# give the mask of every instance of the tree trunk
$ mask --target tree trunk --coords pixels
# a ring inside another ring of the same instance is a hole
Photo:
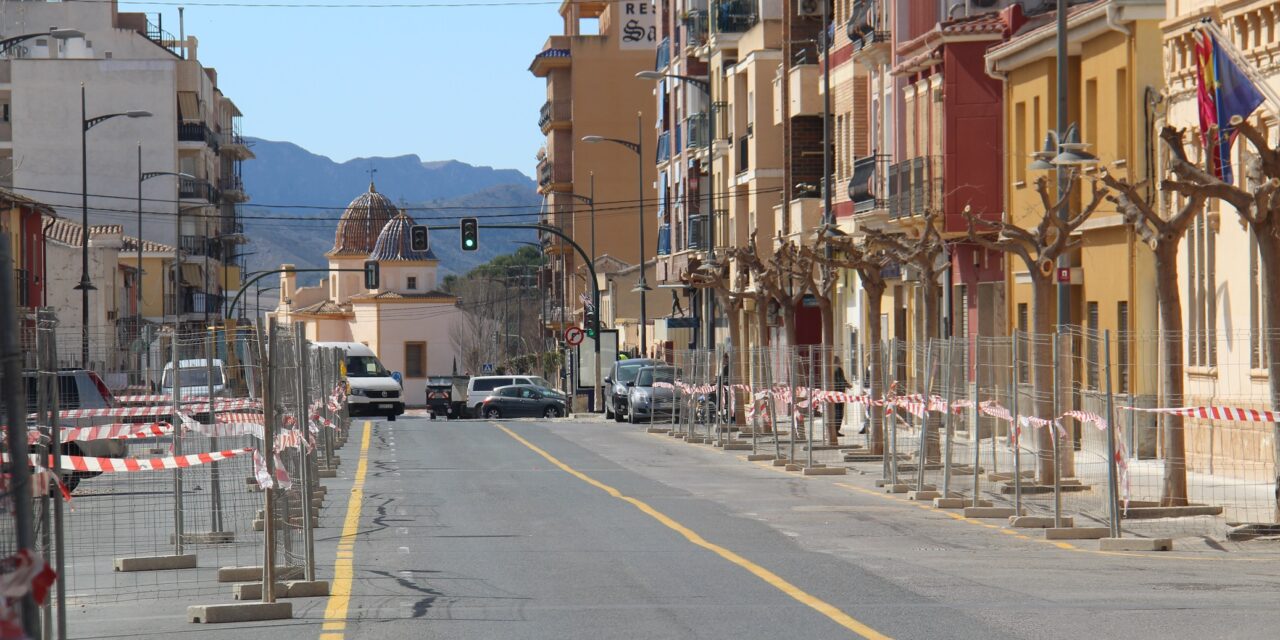
[[[1161,407],[1183,407],[1184,381],[1184,344],[1181,302],[1178,287],[1177,256],[1178,241],[1166,241],[1157,244],[1155,255],[1155,271],[1165,362]],[[1184,420],[1180,415],[1162,415],[1164,427],[1164,463],[1161,499],[1161,506],[1186,506],[1188,501],[1186,468]]]
[[[939,370],[937,356],[933,347],[933,340],[940,337],[940,321],[939,306],[941,299],[941,289],[934,279],[923,283],[923,308],[924,318],[923,327],[924,335],[921,341],[929,355],[925,360],[930,364],[930,370],[922,370],[925,401],[932,395],[932,390],[928,385],[939,382],[935,377],[931,377],[931,370]],[[924,420],[927,432],[926,445],[926,461],[932,463],[940,462],[941,457],[941,432],[942,424],[941,417],[933,411],[926,411]]]
[[[883,296],[886,288],[883,282],[868,282],[863,280],[863,288],[866,293],[865,320],[868,347],[865,352],[870,363],[870,399],[882,398],[884,394],[883,379],[884,375],[882,354],[883,340],[880,320]],[[873,405],[868,412],[871,417],[869,451],[871,455],[884,455],[884,438],[883,411]],[[867,375],[865,370],[860,374]]]
[[[1254,226],[1255,236],[1258,240],[1259,255],[1262,268],[1265,318],[1265,343],[1267,348],[1270,406],[1273,411],[1280,410],[1280,292],[1276,291],[1275,275],[1280,267],[1280,223],[1276,220],[1277,212],[1271,212],[1265,224]],[[1273,425],[1273,470],[1275,478],[1275,507],[1272,520],[1280,523],[1280,423]]]
[[[747,368],[748,360],[748,352],[744,344],[741,324],[743,316],[741,304],[732,300],[726,294],[724,302],[728,314],[730,337],[731,344],[736,353],[732,358],[735,366],[731,371],[730,379],[726,384],[742,384],[749,380]],[[733,407],[734,423],[737,427],[745,426],[745,404],[750,401],[750,393],[743,393],[735,391],[730,394],[734,399]]]
[[[1053,406],[1054,382],[1053,369],[1055,362],[1051,338],[1053,326],[1054,285],[1050,280],[1033,273],[1032,282],[1034,296],[1032,329],[1028,341],[1032,345],[1030,357],[1032,397],[1035,399],[1031,416],[1044,419],[1053,419]],[[1037,452],[1037,479],[1042,484],[1053,484],[1055,477],[1053,432],[1051,427],[1033,429]],[[1020,373],[1015,366],[1015,381]],[[1020,426],[1015,424],[1012,428],[1016,429]],[[1030,434],[1022,433],[1021,438]]]
[[[762,350],[770,345],[770,333],[768,325],[768,297],[757,297],[756,302],[757,315],[758,347]],[[763,433],[769,434],[773,433],[772,413],[768,411],[766,403],[765,415],[769,417],[761,421],[764,426]],[[767,352],[762,351],[761,362],[761,370],[753,374],[763,374],[763,367],[772,367],[773,363]],[[767,385],[772,378],[762,376],[756,381],[762,388],[772,392]]]

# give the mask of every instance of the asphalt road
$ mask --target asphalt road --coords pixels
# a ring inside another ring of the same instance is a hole
[[[363,425],[355,422],[331,496],[356,496],[350,519],[345,497],[326,505],[317,543],[322,577],[334,577],[339,597],[295,600],[295,621],[248,627],[278,639],[466,638],[471,639],[881,637],[904,638],[1208,638],[1275,637],[1280,620],[1276,607],[1280,553],[1215,551],[1208,545],[1164,555],[1105,555],[1088,542],[1065,548],[997,527],[963,520],[874,492],[871,477],[802,478],[711,447],[687,444],[628,425],[578,421],[445,422],[406,418],[393,423],[372,422],[363,480],[356,471]],[[179,621],[171,604],[142,603],[131,612],[117,608],[99,638],[136,626],[131,636],[242,637],[247,626],[198,626]]]

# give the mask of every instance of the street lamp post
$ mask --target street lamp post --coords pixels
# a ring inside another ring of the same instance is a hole
[[[88,219],[87,132],[93,127],[107,120],[117,117],[139,118],[152,116],[149,111],[137,110],[107,114],[91,118],[87,117],[85,84],[81,83],[81,98],[82,134],[81,138],[82,180],[82,235],[81,244],[82,270],[80,283],[74,288],[81,291],[82,317],[81,366],[87,369],[89,364],[89,291],[96,289],[89,278],[88,262],[90,229]]]
[[[193,178],[186,173],[162,171],[148,172],[142,172],[142,146],[140,141],[137,147],[138,173],[137,206],[137,249],[136,253],[137,269],[137,282],[135,286],[135,314],[140,325],[142,314],[141,280],[143,272],[143,196],[142,192],[143,182],[149,179],[164,176],[172,176],[180,178]]]
[[[708,210],[706,214],[706,230],[705,239],[708,265],[715,262],[714,247],[715,219],[714,202],[714,170],[712,161],[714,157],[715,126],[711,87],[710,82],[706,79],[680,74],[669,74],[656,71],[641,71],[636,73],[635,77],[640,79],[659,80],[667,78],[677,79],[692,84],[702,90],[706,96],[706,107],[705,112],[707,125],[708,151],[708,160],[706,165],[707,177],[707,198]],[[706,325],[706,348],[712,348],[715,341],[715,327],[714,323],[715,305],[714,295],[707,293],[705,319]]]
[[[1061,133],[1066,133],[1068,126],[1068,89],[1067,0],[1057,0],[1056,7],[1057,14],[1056,55],[1056,87],[1057,99],[1056,130]],[[1057,286],[1057,323],[1060,327],[1070,323],[1070,284],[1059,279]],[[1057,183],[1059,198],[1070,188],[1070,171],[1068,167],[1057,167]],[[1059,218],[1065,222],[1070,218],[1070,207],[1068,202],[1059,211]],[[1069,259],[1066,252],[1058,257],[1058,269],[1069,267]]]
[[[632,291],[640,294],[640,347],[643,354],[648,352],[647,334],[647,292],[651,290],[647,282],[645,271],[646,258],[645,247],[645,226],[644,205],[645,195],[644,180],[643,127],[642,113],[637,112],[637,142],[631,142],[626,140],[590,135],[582,137],[582,141],[589,143],[610,142],[621,145],[637,154],[638,168],[639,246],[639,260],[640,266],[639,279]]]
[[[569,194],[574,198],[588,203],[590,208],[590,250],[592,267],[594,267],[597,259],[595,240],[596,236],[595,223],[594,172],[589,172],[590,181],[589,185],[589,195]],[[594,376],[593,393],[594,403],[593,410],[599,411],[602,405],[601,394],[601,352],[600,345],[601,337],[597,331],[593,339],[594,349]],[[598,320],[600,312],[598,295],[592,301],[595,316],[598,321],[591,323],[594,328],[599,326]],[[597,283],[593,283],[594,290]],[[584,325],[586,317],[584,313]]]
[[[55,27],[51,27],[48,31],[24,34],[10,37],[0,40],[0,54],[6,53],[13,45],[26,40],[39,37],[49,37],[62,40],[84,37],[84,33],[75,29],[67,29]]]

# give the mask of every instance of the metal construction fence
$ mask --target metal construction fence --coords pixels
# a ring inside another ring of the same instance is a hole
[[[1112,334],[1066,326],[1054,334],[942,339],[917,344],[893,340],[858,350],[832,345],[677,351],[666,356],[675,370],[673,410],[656,414],[654,427],[686,440],[751,451],[752,458],[799,470],[850,468],[879,474],[888,490],[947,498],[956,506],[1003,506],[1018,514],[1051,516],[1054,523],[1107,528],[1113,536],[1242,538],[1276,531],[1276,432],[1280,417],[1272,408],[1264,340],[1257,334],[1184,337],[1190,359],[1180,375],[1164,363],[1165,335]]]
[[[24,318],[14,313],[14,305],[0,305],[0,350],[4,355],[0,392],[6,444],[0,496],[0,584],[0,636],[15,628],[32,637],[67,638],[66,608],[189,596],[233,596],[233,581],[255,588],[235,590],[235,598],[274,601],[277,580],[315,580],[314,533],[325,493],[318,478],[333,475],[348,428],[342,353],[310,345],[298,326],[159,328],[120,353],[115,331],[59,332],[53,311],[42,308]],[[105,369],[81,368],[82,358]],[[0,298],[13,294],[0,287]]]

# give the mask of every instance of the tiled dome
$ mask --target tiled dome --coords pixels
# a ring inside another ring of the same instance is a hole
[[[371,181],[368,192],[361,194],[348,205],[337,226],[334,245],[327,255],[334,256],[366,256],[372,251],[383,227],[400,212],[391,201],[377,191]]]
[[[415,251],[411,248],[410,227],[416,224],[412,218],[401,211],[385,225],[377,238],[374,248],[368,257],[372,260],[385,261],[413,261],[436,260],[436,256],[429,249],[425,251]]]

